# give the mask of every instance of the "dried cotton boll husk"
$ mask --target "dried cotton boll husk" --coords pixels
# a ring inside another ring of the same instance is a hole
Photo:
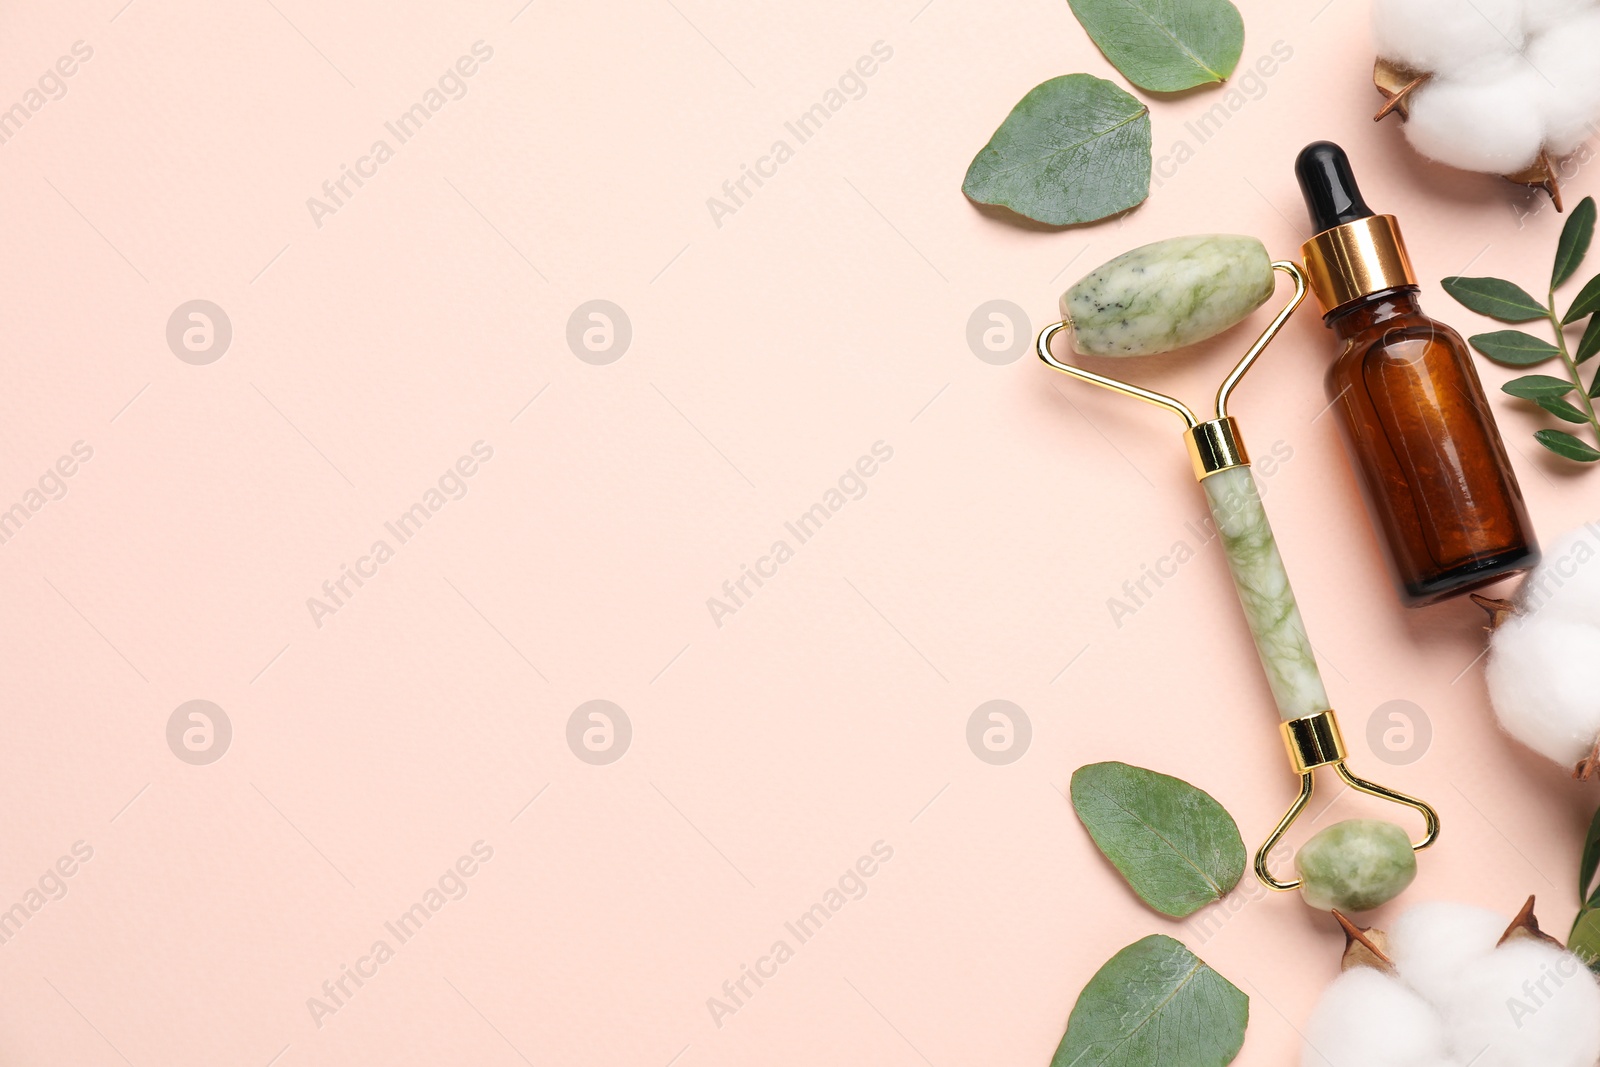
[[[1408,140],[1418,152],[1441,163],[1467,170],[1506,174],[1523,170],[1537,159],[1544,138],[1543,81],[1534,70],[1516,70],[1504,76],[1471,81],[1431,80],[1410,95],[1408,119],[1403,127]]]
[[[1558,29],[1564,30],[1579,14],[1594,9],[1595,0],[1523,0],[1524,13],[1523,28],[1530,39],[1551,30]]]
[[[1523,744],[1570,770],[1589,757],[1600,734],[1600,627],[1532,614],[1509,619],[1493,633],[1485,678],[1491,702],[1503,728]]]
[[[1441,1018],[1428,1003],[1394,979],[1374,969],[1362,967],[1345,972],[1329,986],[1305,1028],[1301,1067],[1433,1067],[1447,1063],[1447,1037]]]
[[[1412,70],[1470,77],[1485,58],[1519,52],[1524,43],[1522,3],[1518,0],[1375,0],[1371,19],[1377,54]]]
[[[1527,61],[1544,83],[1543,103],[1547,149],[1554,156],[1566,156],[1591,138],[1600,122],[1600,11],[1585,3],[1590,10],[1567,19],[1562,25],[1533,39],[1526,50]]]
[[[1427,902],[1410,907],[1388,930],[1386,951],[1402,981],[1429,1001],[1440,1004],[1449,998],[1467,964],[1493,952],[1506,927],[1506,919],[1491,910],[1453,902]]]
[[[1467,964],[1443,1015],[1455,1057],[1476,1067],[1593,1067],[1600,1054],[1600,989],[1588,969],[1573,955],[1552,945],[1529,941],[1513,941]]]

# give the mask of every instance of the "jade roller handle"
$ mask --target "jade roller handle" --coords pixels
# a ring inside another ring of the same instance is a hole
[[[1062,321],[1041,331],[1036,350],[1046,365],[1081,380],[1166,408],[1184,418],[1191,458],[1204,490],[1266,675],[1282,719],[1293,720],[1329,710],[1327,698],[1289,581],[1226,404],[1230,392],[1306,295],[1305,275],[1292,262],[1273,263],[1259,240],[1243,235],[1211,234],[1167,239],[1126,252],[1079,280],[1061,298]],[[1135,357],[1176,350],[1212,336],[1233,325],[1266,301],[1274,290],[1274,270],[1289,274],[1296,281],[1295,295],[1240,360],[1218,389],[1216,418],[1202,423],[1185,404],[1171,397],[1056,360],[1048,347],[1055,332],[1067,329],[1076,352],[1104,357]]]
[[[1284,720],[1297,719],[1329,710],[1329,702],[1283,561],[1247,461],[1202,474],[1201,482],[1243,609],[1280,715]]]

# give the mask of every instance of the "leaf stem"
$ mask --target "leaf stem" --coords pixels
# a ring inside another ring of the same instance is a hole
[[[1555,309],[1554,288],[1548,290],[1547,315],[1554,329],[1560,356],[1566,368],[1569,379],[1573,382],[1577,394],[1580,398],[1591,428],[1595,435],[1597,443],[1600,443],[1600,422],[1576,364],[1570,355],[1561,319]]]

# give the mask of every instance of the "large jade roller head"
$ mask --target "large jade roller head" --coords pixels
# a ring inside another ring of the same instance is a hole
[[[1137,356],[1169,352],[1205,340],[1237,324],[1272,296],[1275,286],[1272,263],[1262,243],[1253,237],[1234,235],[1198,235],[1179,237],[1136,248],[1103,265],[1065,291],[1059,304],[1063,319],[1072,324],[1071,346],[1081,354],[1099,356]]]
[[[1258,239],[1235,235],[1200,235],[1169,239],[1132,250],[1104,264],[1072,286],[1061,298],[1062,320],[1045,327],[1037,337],[1037,353],[1048,366],[1077,379],[1167,409],[1182,418],[1187,449],[1211,511],[1264,671],[1280,714],[1282,735],[1292,768],[1300,779],[1300,793],[1255,856],[1257,878],[1276,891],[1299,889],[1312,906],[1360,911],[1395,897],[1415,876],[1414,853],[1434,843],[1440,830],[1437,815],[1427,803],[1355,776],[1346,766],[1346,752],[1289,580],[1249,468],[1249,459],[1228,405],[1231,393],[1306,296],[1307,280],[1294,262],[1272,261]],[[1202,420],[1179,399],[1059,360],[1050,349],[1056,334],[1067,334],[1075,351],[1087,356],[1130,357],[1170,352],[1216,335],[1244,320],[1273,294],[1275,269],[1293,279],[1294,293],[1218,386],[1213,418]],[[1352,789],[1416,809],[1424,817],[1425,834],[1414,843],[1394,824],[1378,820],[1351,820],[1331,826],[1309,840],[1296,857],[1297,878],[1282,881],[1270,872],[1268,858],[1312,798],[1316,768],[1329,767]]]

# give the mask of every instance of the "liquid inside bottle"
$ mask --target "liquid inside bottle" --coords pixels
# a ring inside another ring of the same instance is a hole
[[[1537,563],[1538,554],[1523,500],[1466,345],[1452,329],[1423,315],[1412,288],[1382,293],[1328,317],[1328,324],[1346,345],[1328,372],[1326,384],[1372,517],[1381,532],[1400,597],[1416,607],[1475,589]]]

